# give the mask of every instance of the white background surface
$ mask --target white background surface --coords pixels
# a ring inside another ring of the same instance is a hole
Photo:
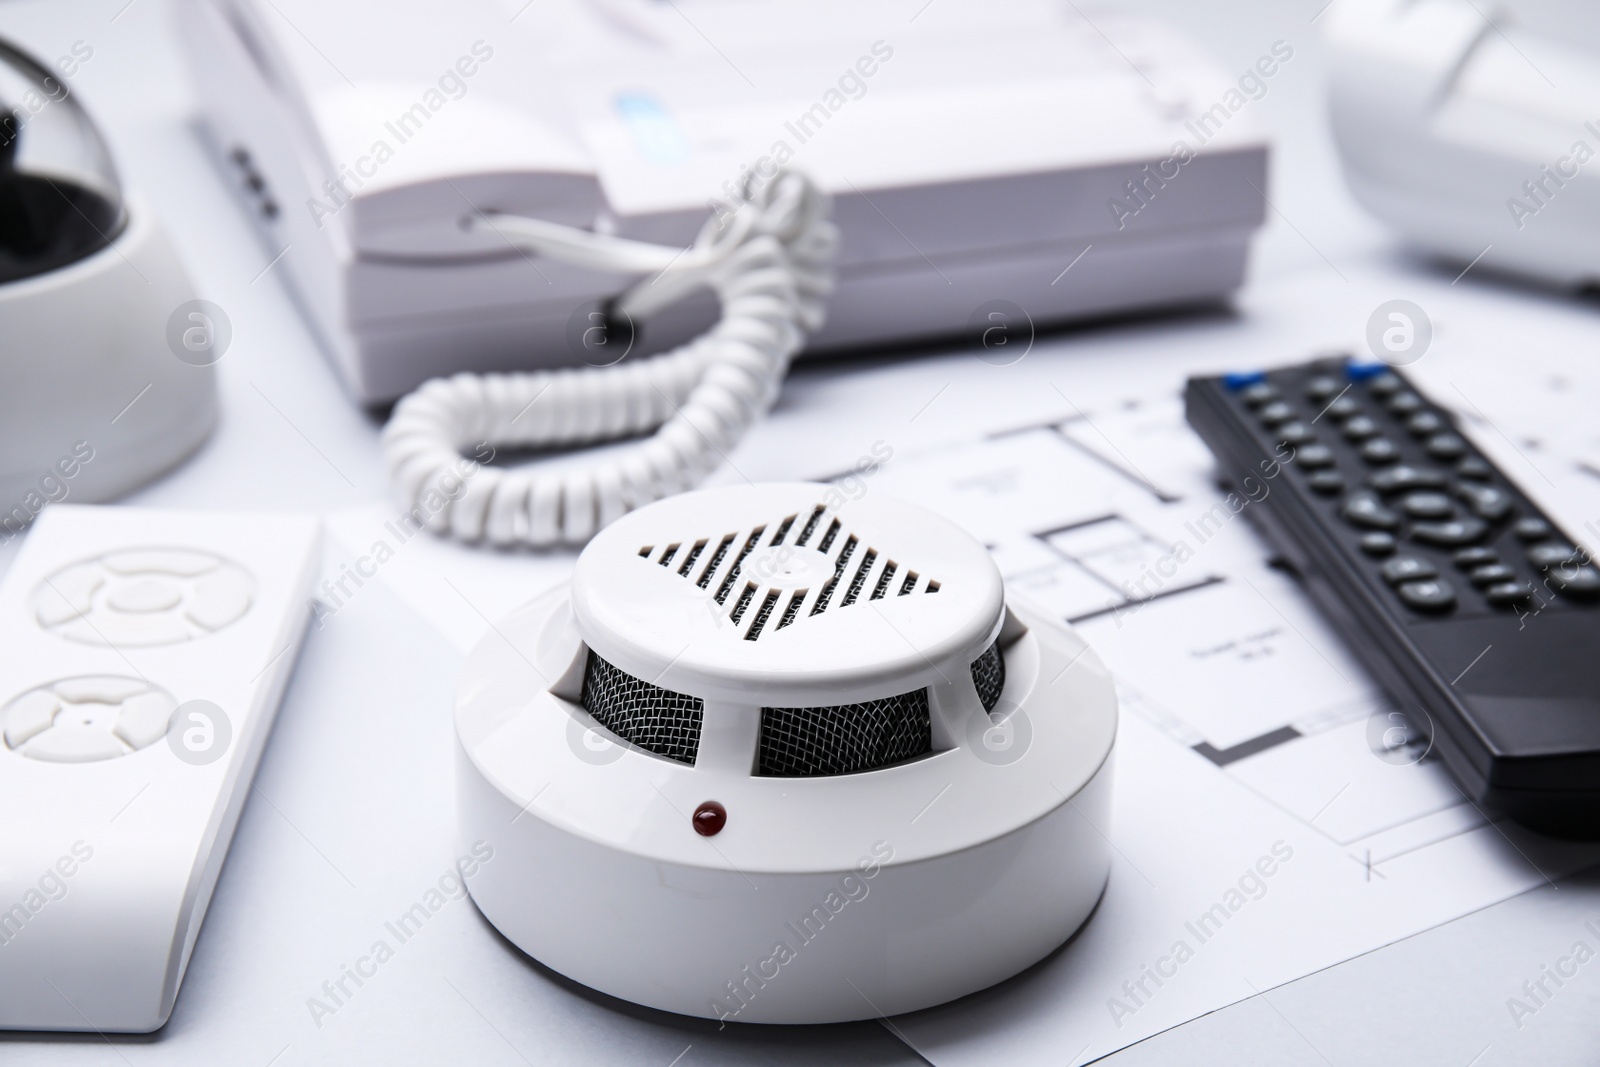
[[[450,905],[338,1014],[315,1027],[305,1004],[451,864],[448,697],[461,650],[497,615],[560,576],[561,559],[494,557],[414,540],[393,563],[396,581],[370,584],[310,637],[169,1027],[151,1038],[3,1037],[6,1062],[317,1063],[325,1062],[650,1063],[902,1061],[909,1055],[873,1025],[794,1032],[726,1030],[641,1011],[580,991],[509,950],[464,901]],[[1593,305],[1433,269],[1401,255],[1342,191],[1320,107],[1321,61],[1310,20],[1321,3],[1241,3],[1236,5],[1127,4],[1168,15],[1240,70],[1281,37],[1298,51],[1259,106],[1278,135],[1269,218],[1236,311],[1096,327],[1041,340],[1021,364],[996,369],[963,352],[801,368],[774,413],[736,452],[722,478],[792,478],[844,468],[881,439],[903,456],[992,428],[1062,416],[1075,398],[1133,377],[1174,388],[1187,371],[1299,359],[1312,351],[1358,343],[1369,310],[1390,297],[1412,298],[1435,314],[1438,350],[1418,369],[1435,387],[1456,388],[1506,428],[1573,517],[1600,516],[1570,472],[1592,429],[1600,379],[1585,363],[1600,341]],[[333,514],[333,533],[349,550],[386,503],[375,421],[349,404],[271,270],[269,260],[188,125],[193,106],[162,3],[13,3],[0,7],[0,29],[49,59],[82,38],[96,49],[74,86],[105,127],[127,183],[157,207],[203,296],[225,307],[234,325],[234,344],[220,365],[222,426],[193,462],[129,500],[154,506]],[[1600,910],[1594,879],[1572,879],[1200,1020],[1122,1054],[1115,1062],[1516,1062],[1593,1062],[1600,977],[1586,973],[1519,1031],[1506,1024],[1504,999],[1563,951]],[[398,579],[410,556],[443,555],[459,605]],[[1529,9],[1544,26],[1561,25],[1555,4]],[[1532,449],[1527,426],[1549,425],[1549,440]],[[1592,15],[1576,36],[1600,46]]]

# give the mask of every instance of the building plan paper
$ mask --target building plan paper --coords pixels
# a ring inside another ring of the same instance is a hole
[[[1100,828],[1117,850],[1111,879],[1097,913],[1074,940],[1021,977],[951,1005],[891,1021],[894,1031],[937,1065],[1084,1063],[1190,1019],[1511,896],[1595,861],[1600,849],[1541,838],[1481,809],[1458,791],[1441,765],[1416,747],[1397,753],[1383,743],[1394,712],[1247,525],[1248,498],[1227,499],[1210,481],[1211,457],[1183,421],[1179,397],[1133,398],[936,453],[898,459],[872,478],[867,488],[915,500],[962,522],[989,545],[1011,588],[1047,605],[1080,629],[1119,678],[1123,709],[1111,824]]]

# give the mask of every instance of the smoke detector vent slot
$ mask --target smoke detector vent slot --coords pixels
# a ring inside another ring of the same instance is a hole
[[[833,519],[830,524],[820,543],[818,544],[817,549],[820,552],[826,553],[830,548],[834,540],[841,528],[841,525],[838,519]]]
[[[821,505],[816,505],[795,543],[799,546],[805,547],[826,509]]]
[[[720,604],[724,603],[734,583],[738,577],[743,564],[756,546],[765,529],[764,525],[755,528],[748,536],[739,554],[732,564],[715,597],[716,601]]]
[[[696,583],[699,588],[704,589],[708,588],[710,581],[724,559],[736,535],[729,534],[723,537],[709,562]]]
[[[869,548],[849,587],[841,606],[847,606],[856,602],[866,582],[868,574],[872,570],[877,558],[876,550]]]
[[[747,582],[730,615],[731,621],[738,625],[757,590],[756,584]]]
[[[783,520],[771,542],[772,545],[780,545],[792,526],[797,516],[795,515],[790,515]]]
[[[886,565],[873,589],[870,599],[875,600],[883,599],[897,569],[896,561],[890,560]]]
[[[792,623],[799,614],[801,606],[809,592],[806,588],[795,592],[792,596],[777,626],[779,630]]]
[[[745,635],[745,639],[753,641],[758,639],[763,628],[770,617],[773,609],[780,595],[780,590],[773,589],[768,592],[756,616]]]
[[[822,613],[827,607],[834,591],[858,543],[857,537],[851,535],[847,539],[837,558],[833,577],[825,584],[810,614],[815,615]],[[830,536],[834,531],[830,528]]]
[[[706,545],[706,539],[700,539],[694,544],[677,571],[680,576],[686,577]]]

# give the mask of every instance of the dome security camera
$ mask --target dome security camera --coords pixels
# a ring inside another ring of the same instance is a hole
[[[213,363],[228,340],[193,288],[157,219],[146,204],[126,200],[104,140],[63,78],[0,38],[0,324],[0,541],[24,529],[48,503],[67,499],[86,504],[111,499],[148,481],[192,453],[209,436],[218,414]]]

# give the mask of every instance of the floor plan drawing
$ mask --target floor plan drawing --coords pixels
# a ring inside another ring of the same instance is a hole
[[[1168,395],[1070,407],[1059,420],[997,432],[983,439],[895,458],[871,480],[869,491],[892,493],[956,518],[986,542],[1013,593],[1029,597],[1080,629],[1117,677],[1124,716],[1113,825],[1104,829],[1120,855],[1099,914],[1071,948],[992,992],[895,1023],[934,1063],[1054,1063],[1083,1044],[1073,1063],[1085,1062],[1206,1011],[1474,910],[1600,858],[1600,850],[1539,839],[1462,796],[1403,711],[1391,706],[1250,528],[1247,510],[1276,489],[1273,471],[1246,494],[1229,496],[1212,482],[1210,456],[1184,424],[1179,397]],[[1231,868],[1270,856],[1273,845],[1294,852],[1266,896],[1198,945],[1192,923],[1230,883]],[[1162,987],[1121,984],[1170,952],[1175,937],[1196,952]],[[1318,940],[1301,933],[1308,910],[1326,918]],[[1194,871],[1216,870],[1216,886]]]

